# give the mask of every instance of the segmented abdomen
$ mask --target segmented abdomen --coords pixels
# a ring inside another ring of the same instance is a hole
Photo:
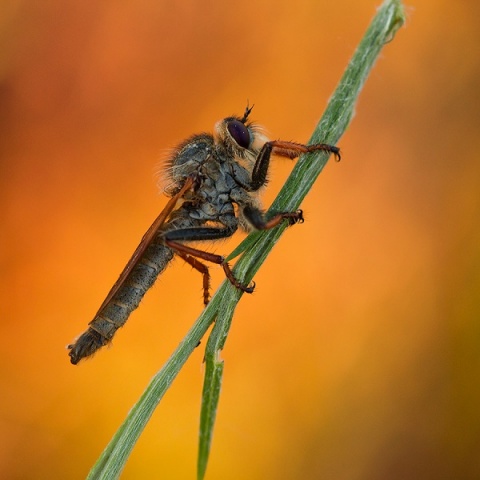
[[[174,254],[171,249],[161,244],[151,243],[138,262],[133,268],[117,291],[109,301],[100,308],[95,317],[90,323],[88,330],[79,337],[74,344],[68,346],[71,363],[76,364],[83,358],[90,356],[97,350],[111,341],[116,331],[125,324],[132,311],[136,309],[146,292],[154,283],[158,276],[172,259]]]

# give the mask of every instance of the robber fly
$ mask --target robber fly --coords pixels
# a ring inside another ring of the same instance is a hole
[[[248,121],[252,107],[247,107],[243,116],[230,116],[216,123],[213,135],[204,133],[192,136],[179,145],[172,154],[166,169],[170,184],[166,192],[171,197],[166,206],[146,233],[117,281],[112,288],[85,332],[72,344],[68,346],[71,363],[76,364],[110,342],[118,329],[124,325],[132,311],[136,309],[144,295],[175,255],[180,257],[203,275],[203,301],[208,304],[210,279],[208,268],[201,260],[221,265],[229,281],[237,288],[251,294],[255,285],[244,285],[236,279],[224,257],[191,247],[183,242],[212,240],[230,237],[239,227],[248,232],[253,229],[263,230],[272,228],[285,220],[291,225],[303,221],[302,211],[280,212],[267,220],[258,201],[258,191],[266,184],[271,154],[293,159],[303,153],[321,151],[333,153],[338,161],[341,153],[337,147],[325,144],[304,145],[282,140],[269,141],[262,133],[259,126]]]

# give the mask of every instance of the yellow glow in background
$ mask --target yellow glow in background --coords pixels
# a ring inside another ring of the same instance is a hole
[[[165,272],[109,348],[77,367],[70,365],[65,347],[85,328],[149,225],[166,202],[156,191],[155,175],[165,150],[196,131],[211,131],[216,120],[243,111],[247,100],[256,105],[251,116],[266,127],[271,137],[306,142],[379,1],[222,2],[51,2],[15,1],[1,7],[0,120],[1,277],[0,328],[0,477],[7,479],[83,479],[150,379],[175,348],[202,309],[201,277],[179,259]],[[362,93],[352,125],[341,140],[342,163],[330,162],[303,205],[306,221],[285,234],[257,276],[255,294],[242,297],[223,356],[226,366],[207,479],[423,479],[480,478],[480,223],[479,57],[478,2],[423,1],[409,7],[407,25],[385,49]],[[193,355],[158,408],[130,458],[122,478],[194,478],[203,369],[203,345]],[[268,206],[292,167],[288,160],[275,160],[264,203]],[[243,238],[240,234],[211,248],[227,255]],[[220,268],[212,268],[215,288],[224,279]]]

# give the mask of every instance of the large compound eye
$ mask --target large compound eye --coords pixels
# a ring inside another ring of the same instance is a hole
[[[244,148],[248,148],[251,140],[249,131],[248,130],[243,123],[238,120],[231,120],[227,126],[229,132],[232,137],[238,145]]]

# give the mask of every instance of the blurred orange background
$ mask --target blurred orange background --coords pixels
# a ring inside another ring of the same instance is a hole
[[[1,373],[0,477],[7,479],[83,479],[147,384],[181,340],[202,309],[201,277],[179,259],[165,272],[109,348],[76,367],[70,365],[65,346],[85,329],[144,233],[166,202],[157,191],[155,173],[166,150],[194,132],[211,131],[216,120],[243,111],[248,100],[256,105],[251,116],[266,128],[272,138],[307,141],[348,61],[373,16],[380,0],[216,3],[206,1],[52,2],[12,1],[1,6],[1,267],[0,369]],[[360,97],[355,118],[339,144],[344,158],[338,165],[331,161],[303,205],[307,222],[288,230],[256,276],[256,294],[242,298],[224,351],[225,371],[207,479],[397,479],[480,478],[480,139],[478,134],[480,61],[479,2],[426,1],[409,3],[407,24],[385,48]],[[130,458],[121,478],[194,478],[203,368],[201,346],[192,356],[155,413]],[[293,166],[287,160],[275,160],[264,204],[269,205]],[[227,255],[244,237],[240,234],[211,248]],[[223,279],[221,269],[212,267],[215,289]]]

